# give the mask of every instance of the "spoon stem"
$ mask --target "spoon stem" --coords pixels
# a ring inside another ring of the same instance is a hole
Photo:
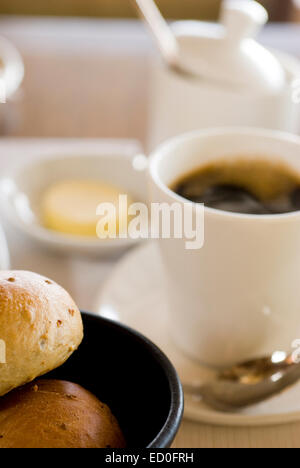
[[[179,49],[177,40],[170,27],[162,15],[156,4],[153,0],[134,0],[140,14],[147,24],[160,51],[164,58],[170,66],[176,66],[179,54]]]

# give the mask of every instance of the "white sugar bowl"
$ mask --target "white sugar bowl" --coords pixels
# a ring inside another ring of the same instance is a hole
[[[194,70],[199,69],[199,79],[181,75],[169,69],[160,61],[154,63],[152,90],[150,97],[149,142],[150,149],[165,140],[178,134],[207,127],[246,126],[268,128],[298,133],[300,129],[300,103],[292,97],[295,93],[294,85],[300,77],[300,62],[289,55],[266,49],[254,39],[259,30],[268,20],[268,14],[260,4],[253,0],[225,0],[223,4],[220,24],[192,21],[184,21],[173,23],[172,28],[177,38],[180,49],[180,55],[184,63]]]

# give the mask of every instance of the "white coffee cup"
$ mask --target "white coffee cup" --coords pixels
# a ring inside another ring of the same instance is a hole
[[[274,215],[249,215],[232,213],[204,207],[205,246],[198,250],[186,250],[186,239],[165,239],[159,241],[161,254],[166,271],[166,288],[169,304],[169,327],[171,335],[179,347],[190,356],[209,366],[220,367],[280,350],[291,350],[295,341],[300,338],[300,212]],[[300,137],[276,131],[244,128],[225,128],[199,131],[178,137],[165,143],[154,152],[149,163],[151,202],[186,203],[188,202],[171,190],[169,186],[181,177],[209,162],[222,158],[234,156],[284,162],[300,174]],[[196,205],[189,202],[194,210]]]

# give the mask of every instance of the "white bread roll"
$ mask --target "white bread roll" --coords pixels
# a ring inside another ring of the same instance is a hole
[[[0,271],[0,338],[2,345],[5,344],[5,363],[0,363],[0,396],[19,386],[31,381],[40,376],[62,365],[78,347],[83,337],[83,326],[80,312],[69,294],[61,287],[51,280],[31,272],[19,271]]]

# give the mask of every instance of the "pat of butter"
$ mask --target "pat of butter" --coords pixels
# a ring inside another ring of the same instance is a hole
[[[123,210],[120,214],[118,209],[119,201],[119,196],[122,192],[121,189],[101,182],[71,180],[57,183],[46,190],[42,200],[42,216],[45,227],[62,233],[74,235],[96,237],[97,235],[96,229],[99,218],[96,214],[96,209],[100,203],[113,203],[116,208],[116,213],[117,217],[116,222],[117,231],[120,222],[124,223],[125,220],[119,217],[126,218],[128,213]],[[128,196],[128,204],[132,203]]]

